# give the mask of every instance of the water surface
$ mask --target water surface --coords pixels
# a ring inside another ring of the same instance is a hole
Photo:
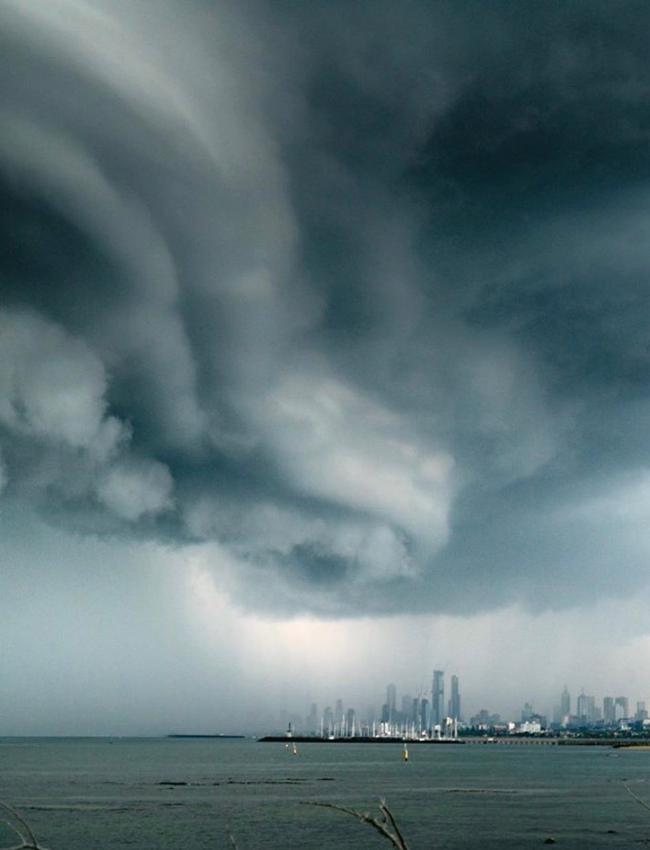
[[[280,743],[261,743],[251,740],[97,739],[0,739],[0,798],[23,812],[42,843],[53,850],[102,850],[135,847],[151,850],[198,850],[229,847],[228,830],[235,836],[239,850],[284,850],[287,846],[309,850],[370,850],[390,845],[371,829],[336,811],[304,805],[308,801],[326,801],[371,811],[382,796],[396,814],[412,850],[539,848],[548,836],[554,837],[559,848],[637,848],[650,842],[650,813],[629,797],[625,784],[650,804],[650,752],[616,751],[606,747],[576,747],[481,745],[411,747],[409,763],[402,763],[400,745],[301,744],[296,757]],[[0,828],[1,847],[15,843],[10,833]]]

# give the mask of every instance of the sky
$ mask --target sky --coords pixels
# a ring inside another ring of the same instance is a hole
[[[3,0],[0,20],[0,734],[163,734],[170,731],[265,730],[284,708],[304,713],[310,703],[381,704],[388,681],[410,695],[429,689],[433,667],[459,674],[465,708],[514,713],[526,700],[549,712],[563,689],[650,700],[649,528],[650,510],[650,67],[646,59],[650,9],[638,2],[463,2],[152,0]]]

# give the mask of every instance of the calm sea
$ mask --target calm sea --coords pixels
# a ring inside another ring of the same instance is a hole
[[[229,828],[240,850],[326,850],[379,850],[390,845],[369,827],[333,810],[302,805],[307,801],[327,801],[371,811],[382,796],[395,813],[412,850],[476,848],[539,848],[550,835],[560,848],[637,848],[650,842],[650,814],[625,791],[625,784],[650,804],[650,751],[614,751],[605,747],[572,747],[481,745],[411,747],[409,763],[402,763],[399,745],[301,744],[295,756],[282,744],[245,741],[142,739],[0,739],[0,799],[15,806],[27,819],[41,842],[52,850],[100,850],[134,847],[150,850],[198,850],[230,847]],[[0,848],[17,843],[10,832],[1,827]]]

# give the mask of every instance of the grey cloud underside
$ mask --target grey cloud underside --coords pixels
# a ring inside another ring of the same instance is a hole
[[[0,339],[0,484],[4,498],[31,502],[54,521],[86,532],[159,538],[179,545],[215,540],[229,559],[224,581],[235,598],[253,608],[327,615],[408,610],[469,611],[520,599],[536,608],[587,600],[646,581],[650,506],[649,431],[650,69],[645,58],[650,12],[639,4],[387,4],[316,4],[154,4],[75,3],[7,3],[2,7],[2,132],[0,147],[2,257]]]

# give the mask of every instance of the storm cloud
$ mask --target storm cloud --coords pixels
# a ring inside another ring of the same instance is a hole
[[[130,4],[53,0],[46,4],[5,0],[0,11],[1,55],[0,500],[34,507],[51,523],[88,534],[188,547],[213,542],[229,559],[213,568],[235,602],[260,612],[342,616],[423,611],[463,613],[518,603],[540,610],[635,591],[648,581],[650,497],[650,147],[650,69],[646,56],[650,9],[639,3],[180,3]]]

